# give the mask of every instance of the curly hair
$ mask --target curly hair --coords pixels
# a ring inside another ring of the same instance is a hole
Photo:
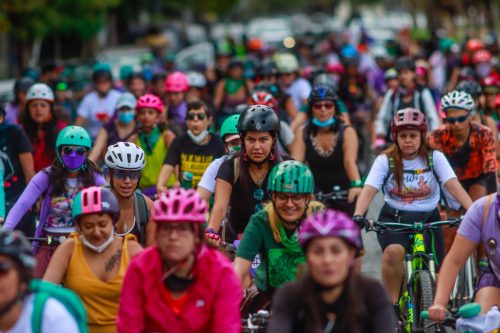
[[[50,168],[49,175],[49,181],[52,186],[52,195],[61,195],[66,192],[66,180],[69,172],[57,157],[52,164]],[[83,187],[96,186],[95,181],[94,174],[99,173],[98,168],[94,162],[88,159],[86,161],[86,167],[80,171],[79,176],[82,182]]]

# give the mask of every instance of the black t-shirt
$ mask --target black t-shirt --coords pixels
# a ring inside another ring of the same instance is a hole
[[[205,145],[199,145],[194,143],[187,134],[175,138],[171,145],[165,158],[164,163],[173,166],[179,165],[180,173],[185,172],[191,172],[193,175],[193,187],[195,189],[205,170],[213,160],[225,154],[225,150],[220,138],[215,135],[211,135],[209,142]]]
[[[24,130],[16,125],[6,125],[2,124],[0,127],[0,157],[4,165],[4,181],[5,199],[7,203],[9,202],[16,201],[26,186],[25,177],[19,157],[19,154],[26,153],[33,153],[32,146],[28,137]]]

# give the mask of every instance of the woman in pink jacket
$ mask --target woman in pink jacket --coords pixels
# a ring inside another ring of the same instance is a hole
[[[157,223],[156,234],[156,245],[148,248],[131,262],[124,279],[117,323],[117,331],[129,333],[140,332],[194,333],[201,332],[222,332],[229,333],[241,331],[240,303],[242,298],[242,290],[239,280],[227,258],[217,250],[208,247],[204,242],[203,222],[205,222],[208,209],[206,202],[198,196],[195,190],[187,190],[176,188],[160,195],[159,199],[154,203],[153,220]]]

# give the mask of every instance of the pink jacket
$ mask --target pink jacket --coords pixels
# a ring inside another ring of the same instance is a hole
[[[241,332],[241,326],[240,305],[243,293],[240,281],[228,259],[217,250],[205,247],[201,251],[193,271],[196,281],[188,289],[188,299],[179,315],[174,314],[162,295],[165,287],[161,280],[163,272],[159,249],[155,246],[147,249],[132,260],[124,277],[117,322],[117,332],[129,333],[150,332],[185,333],[217,332],[232,333]]]

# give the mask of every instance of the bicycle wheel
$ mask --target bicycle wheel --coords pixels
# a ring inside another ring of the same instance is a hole
[[[469,256],[464,266],[459,273],[457,277],[456,284],[452,294],[452,306],[457,309],[473,300],[474,295],[475,277],[475,273],[474,260],[473,256]]]
[[[421,311],[428,309],[433,303],[435,292],[435,282],[430,272],[423,270],[415,273],[412,286],[410,289],[410,299],[413,306],[413,319],[412,330],[414,332],[423,332],[427,333],[434,332],[439,328],[434,327],[426,328],[428,325],[432,324],[433,321],[421,319],[420,316]]]

